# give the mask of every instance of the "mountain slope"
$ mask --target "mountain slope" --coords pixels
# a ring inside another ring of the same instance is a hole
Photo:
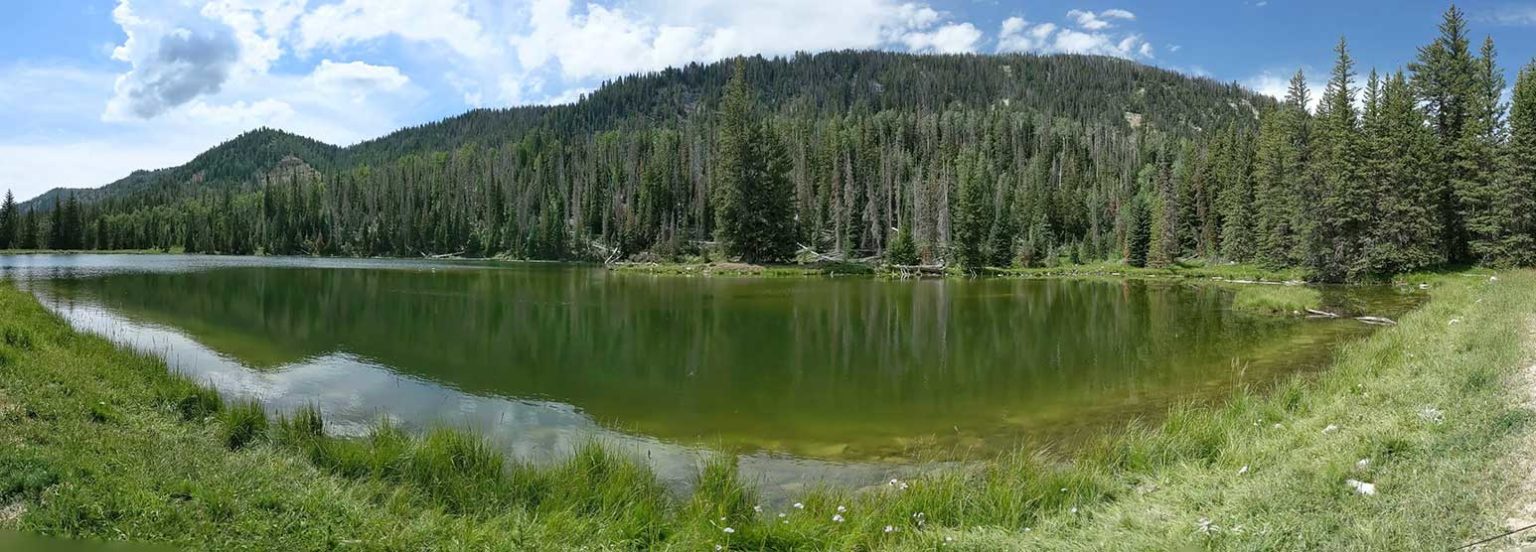
[[[822,118],[885,111],[930,113],[951,109],[983,109],[1000,105],[1082,123],[1133,131],[1133,126],[1186,136],[1231,122],[1253,124],[1259,110],[1274,106],[1274,100],[1239,87],[1113,58],[1075,55],[927,55],[845,51],[771,59],[745,58],[748,80],[764,107],[778,115]],[[140,171],[95,190],[55,189],[25,204],[28,208],[50,209],[56,200],[72,194],[86,203],[149,193],[163,198],[203,189],[247,185],[291,156],[321,170],[385,164],[405,156],[458,149],[466,145],[499,146],[541,131],[554,136],[579,137],[610,129],[673,125],[691,117],[708,116],[731,72],[732,62],[722,61],[626,77],[608,83],[575,104],[475,110],[440,121],[404,129],[344,149],[270,128],[249,132],[205,152],[183,166],[152,171]]]

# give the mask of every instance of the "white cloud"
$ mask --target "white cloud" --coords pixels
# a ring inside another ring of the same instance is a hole
[[[1076,22],[1081,29],[1061,28],[1052,23],[1033,24],[1020,17],[1010,17],[1001,24],[996,47],[997,52],[1022,52],[1067,53],[1110,56],[1131,59],[1153,59],[1155,52],[1154,46],[1137,34],[1117,34],[1111,31],[1099,31],[1111,27],[1105,19],[1134,20],[1134,14],[1123,10],[1111,9],[1097,14],[1080,10],[1072,10],[1067,13],[1067,18]]]
[[[1490,22],[1501,25],[1512,26],[1536,26],[1536,6],[1507,6],[1483,12],[1477,15],[1479,20]]]
[[[399,90],[411,81],[397,67],[372,65],[364,62],[356,61],[344,63],[337,63],[327,59],[322,61],[309,76],[310,81],[317,87],[333,94],[346,94],[351,96],[354,101],[360,101],[375,92],[391,92]]]
[[[683,5],[661,1],[629,3],[625,8],[613,8],[591,3],[578,7],[569,0],[533,0],[528,11],[528,29],[509,38],[524,72],[555,68],[563,78],[576,80],[606,78],[695,62],[707,62],[741,54],[787,55],[795,52],[902,46],[913,52],[973,52],[984,34],[971,23],[949,21],[949,17],[927,5],[886,0],[700,0]]]
[[[982,37],[982,32],[970,23],[944,25],[930,32],[912,32],[903,37],[903,41],[912,52],[930,52],[950,54],[955,53],[970,53],[976,51],[976,45]]]
[[[1049,37],[1057,30],[1056,25],[1051,23],[1032,24],[1020,17],[1010,17],[1002,23],[997,41],[997,52],[1026,52],[1044,49],[1048,44]]]
[[[486,37],[481,23],[470,16],[468,4],[463,0],[345,0],[340,3],[321,6],[302,16],[299,22],[299,48],[304,51],[320,48],[338,49],[349,45],[368,42],[391,36],[410,41],[443,44],[462,56],[479,59],[501,53],[493,41]]]
[[[1091,31],[1098,31],[1113,27],[1112,19],[1135,20],[1136,16],[1131,12],[1121,9],[1111,9],[1096,13],[1091,11],[1074,9],[1067,12],[1067,17],[1075,21],[1080,28]]]

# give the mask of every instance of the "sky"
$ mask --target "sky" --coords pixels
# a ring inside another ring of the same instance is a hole
[[[1108,55],[1241,84],[1268,95],[1281,94],[1290,75],[1301,68],[1320,91],[1340,36],[1347,36],[1362,75],[1372,68],[1394,71],[1412,60],[1416,48],[1434,38],[1444,0],[1160,0],[1155,2],[1062,0],[144,0],[7,0],[0,16],[0,186],[24,200],[55,187],[99,187],[137,170],[174,166],[246,130],[268,125],[343,146],[476,108],[572,102],[612,78],[696,61],[706,62],[743,54],[786,55],[799,51],[874,49],[909,52],[1069,52]],[[1460,2],[1475,37],[1493,36],[1511,84],[1516,70],[1536,56],[1536,0]]]

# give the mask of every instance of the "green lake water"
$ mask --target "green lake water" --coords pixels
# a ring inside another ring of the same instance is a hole
[[[594,438],[642,449],[665,479],[685,481],[699,455],[722,451],[743,456],[743,467],[786,489],[815,480],[865,482],[922,462],[978,459],[1021,447],[1064,445],[1159,414],[1178,401],[1217,400],[1244,386],[1260,387],[1288,374],[1325,367],[1336,345],[1371,331],[1354,320],[1310,320],[1256,315],[1232,310],[1232,288],[1208,283],[1113,280],[888,281],[868,278],[713,278],[620,274],[589,266],[182,256],[77,255],[71,256],[0,256],[0,278],[14,279],[79,328],[164,356],[172,366],[233,396],[256,399],[275,409],[320,406],[334,432],[360,434],[383,417],[410,427],[457,426],[483,432],[519,458],[550,458]],[[1411,307],[1417,296],[1385,287],[1326,289],[1327,300],[1392,317]]]

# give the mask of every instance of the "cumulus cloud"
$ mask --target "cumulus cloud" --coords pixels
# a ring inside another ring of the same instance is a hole
[[[397,67],[374,65],[358,61],[339,63],[327,59],[322,61],[309,76],[310,81],[317,87],[336,93],[351,95],[357,102],[374,92],[380,91],[387,92],[399,90],[411,81]]]
[[[970,53],[976,51],[976,46],[982,36],[982,32],[970,23],[944,25],[930,32],[913,31],[902,38],[903,42],[912,52],[929,52],[950,54],[957,53]]]
[[[340,3],[323,5],[302,16],[298,23],[298,47],[305,52],[319,48],[339,48],[395,35],[408,41],[429,42],[441,44],[466,57],[480,59],[500,53],[494,42],[485,36],[482,24],[471,16],[468,4],[463,0],[345,0]]]
[[[107,117],[111,119],[142,118],[154,117],[201,95],[218,92],[230,76],[240,56],[239,44],[228,27],[208,24],[196,17],[168,18],[142,16],[128,0],[123,0],[113,11],[113,18],[123,29],[128,38],[112,52],[113,59],[129,63],[132,68],[119,77],[114,86],[115,94],[108,106]],[[165,11],[166,5],[150,3],[150,12]]]
[[[1090,11],[1073,9],[1066,14],[1071,19],[1081,28],[1091,31],[1097,31],[1114,27],[1112,20],[1116,19],[1125,20],[1135,20],[1136,16],[1131,12],[1121,9],[1110,9],[1097,13]]]
[[[904,47],[909,51],[954,53],[974,51],[984,34],[971,23],[951,21],[948,16],[924,4],[877,0],[699,0],[683,6],[669,2],[636,2],[617,8],[590,3],[577,7],[569,0],[533,0],[528,11],[528,29],[509,38],[524,72],[552,67],[567,79],[606,78],[694,62],[706,62],[746,54],[783,55],[797,52],[859,48]]]
[[[1111,31],[1102,31],[1111,27],[1105,19],[1135,20],[1134,14],[1125,10],[1111,9],[1097,14],[1080,10],[1070,10],[1066,16],[1075,22],[1079,28],[1061,28],[1052,23],[1033,24],[1020,17],[1010,17],[1003,22],[998,35],[997,52],[1022,52],[1067,53],[1110,56],[1131,59],[1151,59],[1155,57],[1155,47],[1138,34],[1117,34]]]

